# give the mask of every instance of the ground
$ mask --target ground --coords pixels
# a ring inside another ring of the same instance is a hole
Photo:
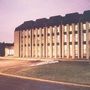
[[[69,82],[74,83],[85,84],[90,85],[90,62],[86,61],[88,62],[84,61],[74,61],[64,62],[66,61],[50,64],[49,64],[34,66],[38,63],[42,63],[40,61],[36,61],[20,60],[0,60],[0,72],[5,73],[13,74],[18,75],[30,77],[45,79],[63,82]]]

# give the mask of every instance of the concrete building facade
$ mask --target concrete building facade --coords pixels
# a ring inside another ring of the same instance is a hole
[[[6,43],[5,48],[5,57],[13,57],[14,55],[14,44],[12,43]]]
[[[38,19],[35,21],[27,21],[25,22],[21,25],[16,28],[14,34],[14,47],[15,57],[26,58],[46,59],[50,58],[61,59],[90,59],[90,11],[88,11],[90,10],[86,11],[82,14],[76,13],[66,14],[64,17],[60,16],[55,16],[51,17],[48,19],[44,18],[40,19]]]
[[[0,41],[0,57],[13,57],[14,55],[14,44],[12,43],[3,43],[5,42],[1,43]]]

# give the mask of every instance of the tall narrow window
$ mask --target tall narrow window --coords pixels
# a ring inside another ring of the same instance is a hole
[[[30,36],[31,30],[28,31],[28,32]]]
[[[72,34],[70,34],[70,42],[72,42]]]
[[[34,29],[33,32],[34,36],[36,34]]]
[[[67,42],[67,35],[64,35],[64,42]]]
[[[75,45],[75,56],[78,56],[78,45]]]
[[[86,41],[86,33],[83,34],[84,41]]]
[[[70,31],[72,31],[72,26],[70,26]]]
[[[83,29],[86,30],[86,24],[83,24]]]
[[[75,40],[77,43],[78,39],[78,34],[75,34]]]
[[[83,49],[83,55],[86,56],[86,44],[84,44]]]
[[[57,28],[53,27],[53,33],[55,33],[56,29]]]
[[[57,32],[60,32],[60,27],[57,27]]]
[[[70,57],[72,57],[72,45],[70,45]]]
[[[64,31],[67,32],[67,27],[66,25]]]
[[[75,25],[75,31],[78,31],[78,25]]]
[[[52,48],[53,50],[53,57],[55,57],[55,48],[54,44]]]
[[[60,40],[60,36],[57,36],[57,42],[61,41]]]
[[[45,28],[42,28],[42,34],[44,34],[44,32]]]
[[[66,58],[67,54],[67,45],[64,45],[64,55]]]
[[[52,29],[53,28],[49,28],[48,31],[48,33],[50,33]]]

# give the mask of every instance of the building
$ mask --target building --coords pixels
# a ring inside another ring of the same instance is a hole
[[[14,44],[12,43],[7,43],[5,47],[5,57],[13,57],[14,55]]]
[[[2,44],[0,41],[0,56],[5,56],[5,43],[3,42]]]
[[[64,17],[60,16],[61,15],[51,17],[48,19],[44,18],[40,19],[38,19],[35,21],[27,21],[25,22],[21,25],[16,28],[14,34],[14,43],[15,57],[28,58],[46,59],[52,58],[59,59],[90,59],[90,10],[86,11],[83,14],[75,13],[66,14]]]
[[[10,56],[8,57],[14,56],[14,44],[12,43],[6,43],[2,42],[4,43],[0,43],[0,55],[1,57],[5,57]]]

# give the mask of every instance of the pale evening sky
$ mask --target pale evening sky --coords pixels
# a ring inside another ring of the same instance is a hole
[[[21,24],[25,21],[31,20],[35,20],[39,18],[47,18],[51,16],[60,15],[64,16],[64,15],[68,13],[75,12],[83,13],[83,11],[88,10],[90,10],[90,0],[0,0],[0,42],[14,42],[14,32],[15,28]]]

